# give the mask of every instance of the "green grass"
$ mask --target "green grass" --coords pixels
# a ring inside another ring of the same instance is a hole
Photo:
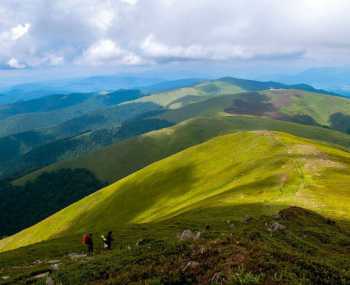
[[[104,181],[114,182],[154,162],[176,153],[186,148],[206,141],[216,136],[243,130],[263,130],[284,131],[299,136],[322,141],[344,147],[346,149],[350,148],[350,136],[339,132],[323,128],[304,125],[270,119],[251,116],[222,116],[218,115],[213,117],[202,117],[189,120],[179,124],[173,127],[153,132],[122,142],[114,144],[94,153],[88,154],[76,159],[57,163],[44,168],[23,177],[17,180],[15,184],[23,184],[27,181],[33,179],[45,171],[49,172],[64,168],[84,168],[88,169],[92,172],[100,179]],[[180,109],[173,112],[180,112]]]
[[[315,213],[294,207],[282,210],[276,217],[263,216],[244,223],[238,221],[214,219],[200,223],[185,224],[184,220],[189,213],[181,217],[176,217],[165,222],[114,228],[115,243],[111,252],[103,251],[98,237],[99,233],[95,233],[95,257],[71,260],[68,255],[73,252],[79,253],[85,250],[79,243],[80,236],[76,235],[49,241],[0,254],[0,276],[9,276],[8,280],[0,280],[0,284],[32,284],[33,277],[41,272],[51,271],[51,276],[57,283],[66,285],[101,284],[219,284],[273,284],[277,285],[324,284],[348,285],[350,281],[350,268],[347,248],[350,244],[350,231]],[[186,228],[202,231],[201,239],[193,242],[181,242],[175,236]],[[270,225],[277,222],[284,225],[285,229],[271,233],[268,229]],[[59,265],[59,270],[52,272],[52,260]],[[43,278],[40,284],[46,284]],[[195,267],[187,266],[192,263]]]
[[[178,122],[182,120],[190,118],[200,113],[201,115],[216,112],[222,112],[231,105],[234,99],[245,97],[243,93],[250,90],[247,85],[246,89],[224,80],[215,80],[213,81],[208,81],[195,85],[191,87],[181,88],[167,92],[163,92],[140,98],[132,102],[150,102],[156,104],[174,111],[175,112],[167,112],[163,117],[169,120]],[[270,90],[262,90],[258,91],[267,96],[276,108],[276,112],[290,116],[302,114],[310,116],[320,125],[329,125],[329,117],[333,114],[339,112],[350,115],[350,100],[345,98],[324,94],[295,89],[272,89]],[[223,95],[230,95],[229,98],[219,98]]]
[[[194,103],[206,100],[212,97],[224,95],[228,95],[237,94],[245,91],[239,87],[225,82],[219,81],[207,81],[191,87],[180,88],[175,90],[153,94],[149,96],[132,101],[133,102],[147,102],[154,103],[166,108],[173,109],[177,109],[185,106],[191,103]]]
[[[346,98],[339,97],[322,94],[315,93],[298,90],[270,90],[262,92],[267,95],[275,105],[276,103],[279,107],[282,113],[289,115],[306,114],[312,117],[316,122],[320,124],[329,126],[329,119],[332,114],[339,112],[349,115],[350,113],[350,100]]]
[[[188,88],[182,88],[168,92],[160,93],[138,99],[137,101],[150,102],[158,104],[171,110],[163,115],[163,118],[173,122],[178,122],[199,115],[206,115],[221,112],[232,105],[233,100],[244,97],[244,92],[249,91],[228,82],[217,80],[202,83]],[[332,114],[339,112],[350,115],[350,100],[346,98],[294,89],[273,89],[271,90],[264,90],[259,92],[266,95],[275,107],[277,113],[291,116],[300,114],[307,115],[313,118],[318,124],[328,126],[330,125],[329,119]]]
[[[246,214],[252,215],[271,214],[289,205],[298,205],[340,220],[348,221],[350,217],[348,210],[350,199],[350,193],[347,187],[350,182],[350,153],[324,144],[279,132],[258,131],[256,132],[242,132],[217,137],[207,142],[190,148],[153,164],[89,196],[61,211],[38,224],[0,242],[0,252],[59,237],[90,231],[103,231],[107,229],[130,224],[139,224],[159,222],[186,214],[187,222],[212,222],[229,217],[242,218]]]

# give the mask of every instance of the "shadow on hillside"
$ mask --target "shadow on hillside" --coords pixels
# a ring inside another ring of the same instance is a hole
[[[288,205],[282,204],[250,203],[243,204],[228,206],[200,207],[193,209],[180,213],[176,216],[170,217],[154,224],[189,224],[196,224],[200,227],[209,224],[219,224],[228,220],[243,221],[247,216],[254,217],[258,217],[262,215],[272,215],[276,213],[280,210],[288,207]]]
[[[196,216],[196,214],[204,213],[204,217],[202,217],[204,221],[212,218],[217,219],[221,216],[226,219],[228,217],[237,219],[241,219],[248,215],[257,215],[274,213],[283,208],[289,206],[286,204],[273,203],[279,198],[282,193],[278,186],[280,178],[278,175],[271,175],[258,180],[242,184],[243,185],[234,186],[223,193],[219,193],[205,198],[187,207],[184,207],[176,211],[162,217],[160,221],[165,221],[188,216],[193,218],[192,215]],[[244,201],[245,197],[252,197],[265,193],[269,192],[270,203],[248,203]],[[218,206],[220,207],[211,206],[219,203],[219,201],[224,201],[228,199],[236,205],[226,206]],[[241,198],[242,194],[245,196]]]
[[[153,171],[141,176],[136,176],[132,179],[126,180],[113,195],[102,202],[94,209],[79,216],[71,223],[71,227],[64,232],[57,234],[61,236],[73,231],[80,232],[126,224],[131,222],[136,219],[143,220],[164,220],[168,216],[175,216],[177,211],[167,211],[162,202],[169,204],[169,201],[175,201],[193,190],[192,187],[200,178],[194,176],[194,165],[188,164],[168,169],[153,169]],[[226,181],[225,184],[232,181],[253,173],[262,172],[266,170],[268,166],[277,169],[283,167],[283,157],[281,156],[266,164],[266,158],[256,160],[252,163],[246,165],[238,164],[240,170],[233,175],[231,181]],[[270,182],[275,186],[279,183],[276,174],[270,175],[262,176],[260,180],[233,189],[228,192],[232,193],[236,190],[242,193],[243,189],[248,191],[253,187],[264,187],[265,190]],[[173,207],[179,207],[179,212],[183,212],[187,209],[175,202]],[[224,186],[219,180],[213,189]],[[222,170],[222,172],[228,171],[232,171],[231,167]],[[164,211],[163,215],[160,213]],[[178,161],[173,163],[179,163]]]
[[[176,200],[192,191],[193,186],[199,178],[194,176],[194,165],[189,164],[183,165],[178,160],[171,163],[179,163],[178,167],[173,166],[169,169],[164,169],[154,168],[145,173],[141,176],[136,174],[133,178],[122,182],[111,198],[105,199],[92,210],[88,212],[84,212],[72,222],[70,228],[65,232],[59,233],[59,237],[65,235],[73,231],[78,232],[111,228],[136,221],[142,221],[163,220],[184,212],[193,209],[193,204],[190,208],[181,207],[180,202]],[[283,164],[289,159],[304,160],[310,160],[310,162],[324,158],[322,154],[289,154],[275,154],[272,161],[267,162],[266,158],[260,159],[246,165],[236,165],[241,169],[232,178],[232,180],[248,175],[253,172],[265,173],[269,168],[278,169],[282,169]],[[269,185],[275,186],[281,183],[278,179],[278,175],[283,174],[282,170],[271,175],[261,176],[261,178],[251,183],[241,185],[217,196],[211,196],[207,194],[209,198],[218,199],[222,196],[238,193],[250,195],[258,194],[258,191],[249,191],[261,187],[263,191],[268,191]],[[331,155],[331,159],[345,163],[350,165],[350,159],[335,155]],[[259,208],[268,209],[276,200],[273,196],[269,204],[263,203],[264,206]],[[347,169],[332,168],[340,174],[350,174]],[[321,175],[328,167],[325,163],[326,168],[321,167],[320,171]],[[197,207],[201,207],[204,199],[198,202]],[[174,210],[166,208],[165,204],[169,207],[174,206]],[[220,182],[214,187],[221,187]],[[241,211],[249,214],[249,210]],[[245,205],[238,207],[242,210]],[[228,169],[223,169],[223,171],[231,171]],[[251,209],[256,207],[250,206]],[[277,206],[276,209],[282,208]],[[269,213],[273,211],[266,211]]]
[[[78,231],[82,232],[94,229],[111,228],[129,223],[141,214],[146,212],[158,203],[158,208],[162,208],[161,201],[167,201],[182,196],[192,189],[191,185],[197,181],[193,174],[193,166],[189,165],[185,165],[176,168],[155,170],[141,177],[136,175],[133,179],[129,179],[123,183],[110,199],[106,198],[94,209],[84,213],[71,222],[71,226],[67,231],[59,233],[59,237],[65,235],[72,231]],[[164,191],[159,191],[160,186]]]
[[[202,208],[193,209],[179,215],[160,222],[147,224],[146,225],[150,227],[153,225],[158,225],[167,226],[176,225],[181,228],[184,225],[192,225],[198,230],[202,229],[208,224],[220,229],[227,221],[244,222],[248,216],[258,220],[263,216],[271,216],[275,215],[280,211],[294,206],[290,205],[275,203],[277,204],[259,203],[252,203],[250,204],[245,204],[229,206],[221,206]],[[334,219],[335,223],[350,231],[350,219],[346,220],[342,219]],[[305,209],[306,212],[309,212],[318,217],[318,219],[322,218],[324,220],[333,218],[327,216],[319,213],[316,211]]]

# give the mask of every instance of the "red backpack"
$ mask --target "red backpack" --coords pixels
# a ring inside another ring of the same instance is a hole
[[[90,241],[90,236],[88,234],[84,234],[81,241],[82,244],[88,244]]]

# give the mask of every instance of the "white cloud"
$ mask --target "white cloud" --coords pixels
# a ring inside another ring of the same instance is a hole
[[[129,5],[134,6],[138,3],[138,0],[122,0],[120,1]]]
[[[280,48],[276,49],[267,47],[261,47],[257,48],[247,47],[232,44],[218,43],[213,45],[193,44],[186,46],[177,45],[171,46],[158,41],[152,33],[146,38],[141,45],[141,49],[145,55],[159,61],[185,60],[216,60],[220,61],[227,60],[241,59],[252,60],[250,59],[281,57],[297,54],[302,55],[303,51],[291,48],[286,49]]]
[[[91,65],[114,64],[124,64],[131,65],[140,64],[144,61],[137,55],[133,53],[121,48],[117,43],[110,39],[103,39],[93,44],[87,49],[84,52],[82,56],[76,62],[79,64]]]
[[[95,26],[103,31],[107,31],[112,25],[115,18],[115,14],[113,10],[110,10],[104,9],[99,11],[98,11],[94,17],[92,17],[92,22]]]
[[[104,39],[95,43],[91,46],[85,51],[83,56],[88,60],[94,62],[100,61],[103,60],[108,60],[117,57],[119,57],[122,53],[123,52],[119,45],[118,45],[113,41],[109,39]]]
[[[49,64],[50,65],[55,66],[60,65],[64,63],[64,57],[62,56],[57,55],[53,54],[50,54],[47,58],[47,60]]]
[[[121,63],[128,65],[141,65],[146,63],[146,61],[139,56],[135,54],[131,53],[127,53],[121,60]]]
[[[26,34],[27,34],[31,26],[31,24],[30,23],[26,23],[24,24],[20,24],[16,26],[11,29],[11,39],[13,40],[17,40],[21,38]]]
[[[44,0],[28,0],[24,1],[0,0],[0,65],[6,65],[9,58],[14,58],[28,66],[53,65],[70,65],[75,63],[92,65],[113,64],[125,64],[136,65],[150,63],[159,63],[183,60],[210,61],[236,60],[240,61],[261,59],[279,61],[284,65],[292,60],[302,61],[320,65],[327,63],[350,64],[350,40],[348,36],[350,0],[287,0],[283,1],[271,0],[222,0],[218,1],[204,0],[71,0],[48,1]],[[49,58],[49,53],[57,56]]]
[[[172,59],[170,58],[179,59],[201,59],[205,58],[210,57],[210,51],[206,48],[200,45],[195,44],[187,46],[176,45],[172,46],[165,44],[157,40],[153,34],[149,34],[146,38],[142,43],[141,48],[145,55],[151,57],[155,59],[159,58],[160,59]]]
[[[26,65],[21,63],[15,58],[11,58],[7,63],[8,66],[15,69],[21,69],[26,68]]]
[[[20,24],[13,27],[12,28],[1,31],[1,27],[0,30],[0,57],[2,52],[8,53],[7,52],[14,46],[12,45],[18,44],[17,41],[26,35],[31,27],[31,23],[28,23],[24,24]]]

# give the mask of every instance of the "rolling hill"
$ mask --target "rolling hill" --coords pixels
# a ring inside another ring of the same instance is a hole
[[[35,185],[42,180],[40,176],[54,175],[59,172],[80,169],[88,170],[100,180],[112,183],[156,161],[160,160],[190,147],[206,141],[216,136],[246,130],[266,130],[285,131],[298,136],[315,139],[333,144],[346,149],[350,149],[350,136],[333,130],[264,118],[249,116],[217,116],[213,117],[202,117],[189,120],[172,127],[149,133],[117,143],[94,152],[72,159],[56,163],[28,174],[15,181],[15,188],[9,190],[10,196],[3,195],[3,203],[0,207],[0,212],[6,212],[8,216],[12,209],[17,209],[18,201],[22,201],[24,188],[31,188],[32,198],[30,205],[22,204],[22,211],[31,210],[33,205],[38,203],[36,197],[41,198],[40,190],[41,186],[36,189]],[[18,160],[11,169],[15,170],[25,166],[29,168],[35,160],[38,166],[54,160],[58,156],[68,155],[72,158],[74,149],[79,155],[79,150],[89,147],[91,140],[95,140],[93,145],[97,147],[98,143],[103,144],[107,139],[121,140],[126,138],[131,133],[135,135],[137,131],[147,131],[147,127],[153,127],[157,124],[152,120],[137,121],[132,124],[127,124],[114,135],[112,133],[108,136],[107,130],[102,130],[67,140],[59,141],[51,145],[51,149],[44,149],[40,152],[31,152],[27,164],[25,160]],[[25,219],[16,216],[16,223],[3,223],[1,233],[8,233],[7,228],[21,230],[41,220],[33,218]],[[49,191],[52,199],[60,197],[62,190],[54,185],[50,184],[52,186]],[[46,218],[48,213],[42,206],[34,210],[38,216]],[[163,126],[163,121],[159,121],[159,127]],[[60,202],[54,209],[60,209]]]
[[[350,136],[333,130],[314,126],[310,126],[272,119],[268,118],[252,116],[241,116],[215,115],[217,116],[201,117],[188,120],[172,127],[149,133],[117,143],[102,149],[96,152],[86,154],[76,159],[59,162],[36,171],[22,177],[16,180],[15,184],[22,184],[34,179],[42,173],[55,171],[60,169],[71,168],[69,169],[82,168],[87,169],[93,173],[101,180],[111,183],[132,173],[154,162],[183,150],[189,147],[206,141],[216,136],[239,131],[250,130],[267,130],[288,132],[295,135],[311,139],[322,141],[342,147],[346,149],[350,149]]]
[[[227,94],[224,96],[208,97],[204,100],[197,101],[196,103],[184,105],[180,108],[173,108],[159,116],[163,119],[173,122],[178,122],[195,116],[204,115],[210,115],[222,112],[233,114],[257,115],[304,124],[323,126],[335,129],[344,132],[348,132],[348,124],[350,120],[350,99],[322,93],[311,92],[297,89],[271,89],[260,91],[248,91],[231,94]],[[152,95],[138,100],[152,100]]]
[[[135,104],[119,105],[97,111],[91,112],[67,121],[54,127],[30,131],[9,136],[0,139],[0,154],[4,154],[0,157],[0,177],[4,178],[38,168],[65,158],[71,158],[89,150],[94,150],[104,145],[107,145],[119,139],[125,138],[164,126],[168,126],[171,124],[166,122],[162,123],[160,119],[147,120],[146,115],[149,113],[153,114],[162,110],[159,106],[151,103],[133,103]]]
[[[193,103],[204,101],[211,98],[223,95],[230,95],[247,92],[260,92],[270,90],[295,90],[333,96],[336,95],[327,91],[315,89],[311,86],[303,84],[292,85],[288,85],[276,82],[266,82],[242,79],[230,77],[226,77],[215,80],[210,80],[199,82],[188,80],[193,84],[182,87],[179,87],[169,91],[164,90],[161,92],[154,92],[149,96],[137,99],[136,102],[151,102],[160,105],[169,109],[177,109],[190,104]]]
[[[60,159],[52,159],[43,164],[31,164],[30,159],[39,151],[44,154],[43,149],[51,149],[51,145],[60,144],[58,140],[77,135],[87,131],[102,128],[116,128],[127,113],[122,110],[132,110],[141,108],[139,114],[152,110],[163,110],[160,114],[150,116],[156,120],[166,121],[173,124],[199,116],[211,116],[220,113],[227,113],[237,115],[251,115],[267,117],[304,124],[326,127],[349,133],[350,111],[350,100],[336,96],[293,89],[277,89],[243,92],[241,88],[228,82],[214,81],[201,83],[192,87],[182,88],[167,92],[159,93],[144,97],[96,112],[84,115],[47,130],[33,131],[28,133],[30,145],[33,135],[51,144],[34,151],[34,155],[28,153],[22,159],[27,160],[26,165],[32,166],[31,169],[51,163]],[[18,141],[17,137],[28,137],[23,134],[9,138],[4,138],[6,145],[6,149],[14,150],[18,149],[27,152],[26,143]],[[243,86],[257,89],[270,86],[262,83],[251,86],[250,82],[243,84],[239,83]],[[84,145],[83,149],[90,150],[97,149],[92,145]],[[72,158],[67,150],[66,154],[59,156],[66,159]],[[158,129],[156,125],[148,129]],[[113,117],[119,112],[117,120]],[[7,156],[11,153],[6,151]]]
[[[350,194],[346,186],[350,181],[350,153],[328,145],[279,132],[253,131],[220,136],[202,144],[192,147],[149,166],[75,203],[36,225],[0,242],[0,252],[51,239],[89,231],[98,231],[117,228],[122,225],[152,223],[176,218],[181,215],[181,220],[193,223],[199,222],[214,223],[228,219],[241,219],[248,214],[254,216],[273,213],[290,205],[300,206],[317,212],[337,220],[348,222],[350,218],[348,210]]]
[[[78,93],[48,96],[41,98],[5,105],[0,105],[0,121],[2,126],[0,130],[0,137],[11,135],[43,128],[47,128],[55,126],[78,117],[117,105],[123,102],[139,98],[146,95],[138,90],[118,90],[113,92],[91,93]]]
[[[332,127],[332,122],[331,118],[332,114],[339,113],[350,115],[350,99],[335,96],[321,95],[319,93],[291,90],[269,90],[263,92],[271,101],[275,109],[279,109],[281,114],[284,114],[288,116],[294,116],[300,114],[308,115],[310,117],[318,124]]]
[[[148,116],[156,122],[162,121],[170,125],[198,116],[210,116],[222,113],[262,116],[305,124],[323,126],[336,129],[343,132],[349,132],[350,112],[350,100],[328,94],[322,90],[318,90],[306,85],[288,85],[272,82],[263,82],[231,78],[224,78],[217,80],[199,82],[195,80],[184,80],[177,82],[171,82],[163,86],[171,89],[146,96],[138,90],[120,90],[116,92],[96,95],[92,94],[82,96],[71,94],[67,98],[63,95],[51,96],[29,101],[14,103],[10,109],[2,108],[3,114],[11,117],[2,120],[3,125],[0,131],[9,132],[7,120],[11,121],[10,125],[18,131],[24,129],[33,128],[36,123],[31,120],[38,121],[42,124],[52,124],[51,120],[63,120],[64,122],[49,128],[37,129],[0,138],[1,153],[0,170],[3,178],[16,174],[21,175],[27,172],[63,159],[70,159],[88,151],[92,151],[102,146],[128,136],[120,136],[116,131],[124,122],[157,110],[162,112]],[[96,129],[99,133],[110,138],[100,142],[93,133]],[[160,128],[158,123],[143,130],[152,130]],[[81,115],[72,112],[83,108],[85,113]],[[64,114],[70,114],[76,116],[70,120]],[[38,156],[42,157],[47,156],[49,159],[39,161]],[[129,137],[142,133],[138,131],[133,134],[129,132]],[[92,106],[101,108],[91,112]],[[15,170],[7,165],[18,165]],[[42,115],[49,119],[43,120]],[[88,132],[87,136],[80,135]]]
[[[246,92],[257,92],[266,99],[271,101],[276,112],[281,112],[287,115],[303,114],[307,111],[313,112],[311,116],[320,124],[327,124],[327,119],[332,113],[341,112],[349,114],[348,100],[340,98],[324,91],[315,89],[310,86],[301,84],[297,85],[289,85],[273,82],[263,82],[226,77],[217,80],[203,81],[189,79],[164,83],[157,87],[145,89],[141,92],[137,90],[121,90],[113,92],[89,93],[82,93],[47,96],[42,98],[0,106],[0,117],[2,125],[0,136],[8,135],[40,128],[50,127],[98,109],[106,108],[112,105],[126,104],[122,102],[143,103],[152,103],[168,109],[177,109],[187,105],[223,95],[231,95]],[[246,100],[238,97],[234,99],[239,103]],[[341,103],[345,105],[341,108],[335,107]],[[294,102],[300,97],[302,102]],[[300,108],[306,103],[306,108]],[[310,104],[312,109],[307,109]],[[150,93],[152,96],[144,96]],[[315,99],[313,95],[320,97]],[[322,107],[319,111],[316,107]],[[330,106],[334,107],[327,110]]]
[[[152,103],[157,104],[168,109],[177,109],[190,104],[206,100],[214,97],[226,95],[230,95],[244,92],[245,90],[236,85],[217,80],[212,81],[207,81],[191,86],[163,92],[153,94],[144,98],[137,99],[132,102],[148,102]],[[128,102],[122,103],[127,104]]]
[[[136,77],[112,75],[107,75],[103,76],[96,76],[79,78],[45,81],[19,84],[6,87],[0,90],[1,95],[0,98],[0,104],[7,104],[41,98],[47,96],[54,94],[65,94],[78,93],[83,91],[86,92],[91,92],[98,93],[102,91],[109,91],[121,89],[126,89],[150,86],[164,82],[164,80],[158,78]]]
[[[4,147],[1,152],[3,152],[10,158],[0,163],[0,177],[18,177],[56,162],[73,159],[82,156],[83,154],[95,151],[105,146],[148,132],[171,126],[172,124],[166,121],[157,119],[136,118],[119,124],[114,128],[99,129],[94,131],[87,131],[75,136],[54,140],[53,142],[38,146],[31,150],[21,155],[11,156],[8,151],[8,147]]]
[[[134,100],[147,95],[137,90],[119,90],[115,92],[96,94],[81,94],[57,95],[6,105],[0,106],[0,115],[2,127],[0,129],[0,177],[4,178],[14,175],[20,175],[26,172],[60,160],[72,158],[84,152],[94,150],[101,146],[110,144],[117,140],[137,135],[146,131],[157,129],[171,124],[159,118],[145,120],[150,112],[161,111],[166,111],[168,107],[160,102],[164,100],[173,106],[181,101],[181,107],[194,102],[204,100],[239,90],[236,86],[208,82],[197,86],[177,89],[175,87],[192,85],[198,83],[198,80],[182,80],[173,82],[165,82],[160,86],[150,87],[149,90],[165,90],[174,88],[177,90],[158,93],[150,96],[150,100]],[[197,93],[197,100],[180,100],[182,95],[186,97],[186,89]],[[128,104],[121,104],[127,100]],[[136,131],[136,124],[140,125]],[[101,140],[96,136],[101,136]],[[1,136],[11,133],[7,136]]]
[[[5,181],[0,182],[0,208],[2,212],[0,216],[0,237],[9,236],[23,229],[35,224],[39,221],[44,219],[65,207],[81,199],[107,185],[95,178],[93,174],[84,169],[63,169],[56,172],[46,173],[40,176],[36,179],[25,185],[20,187],[15,186]]]

